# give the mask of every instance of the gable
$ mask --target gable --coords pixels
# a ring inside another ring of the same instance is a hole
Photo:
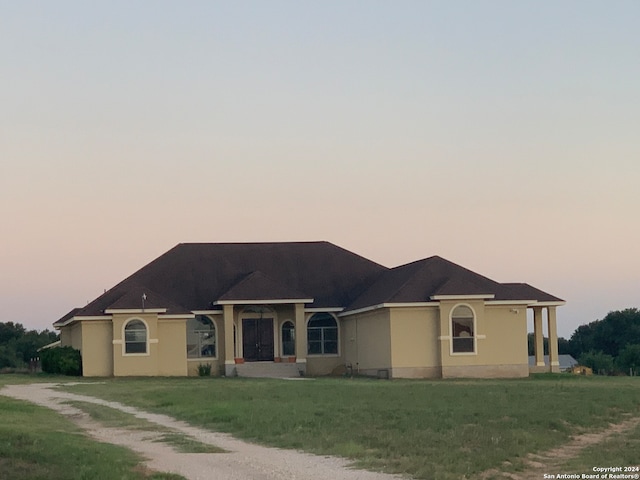
[[[428,258],[390,269],[385,272],[352,303],[348,306],[346,310],[355,310],[371,306],[389,303],[416,303],[433,301],[445,296],[482,296],[499,301],[518,300],[543,301],[563,301],[558,298],[525,284],[503,284],[490,279],[438,256]]]

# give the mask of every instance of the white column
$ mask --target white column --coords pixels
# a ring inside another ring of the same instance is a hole
[[[556,321],[556,307],[552,306],[547,307],[548,330],[549,340],[549,356],[551,371],[556,373],[560,372],[559,364],[558,349],[557,324]]]
[[[234,309],[233,305],[224,305],[223,308],[224,332],[225,358],[225,376],[235,376],[234,344],[233,327],[233,313]]]
[[[542,307],[533,307],[534,317],[534,328],[535,350],[535,361],[537,367],[545,366],[544,357],[544,339],[543,334],[542,311]]]
[[[298,368],[301,373],[306,373],[307,341],[307,331],[304,310],[304,304],[298,302],[295,306],[295,330],[296,362]]]

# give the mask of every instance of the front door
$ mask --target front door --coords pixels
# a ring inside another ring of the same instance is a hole
[[[245,361],[274,361],[274,344],[273,319],[259,318],[261,319],[243,319],[243,356]]]

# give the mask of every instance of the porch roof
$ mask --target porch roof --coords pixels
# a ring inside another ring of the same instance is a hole
[[[216,303],[225,303],[239,301],[253,301],[259,299],[263,299],[301,301],[308,303],[313,303],[313,296],[303,293],[291,286],[272,278],[260,271],[254,271],[234,285],[222,295],[218,299]]]

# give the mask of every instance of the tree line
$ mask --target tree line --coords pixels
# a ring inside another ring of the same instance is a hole
[[[59,339],[58,334],[52,331],[46,330],[39,332],[36,330],[27,330],[24,326],[19,323],[9,322],[0,322],[0,369],[20,369],[27,368],[31,359],[39,356],[38,349]]]
[[[592,368],[595,373],[611,374],[622,373],[629,373],[633,371],[635,375],[640,374],[640,311],[636,308],[630,308],[622,310],[609,312],[604,318],[578,327],[568,340],[561,337],[557,340],[559,353],[572,355],[581,365]],[[529,354],[534,355],[533,334],[529,334]],[[546,337],[545,340],[545,355],[548,351]]]

